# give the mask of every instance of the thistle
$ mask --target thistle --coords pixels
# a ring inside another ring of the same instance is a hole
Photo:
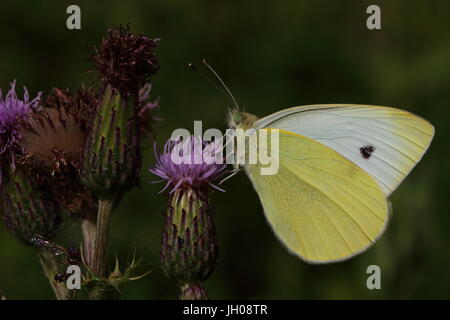
[[[19,99],[15,92],[15,81],[11,84],[11,88],[4,99],[0,90],[0,178],[2,182],[0,186],[0,204],[2,217],[8,230],[20,242],[26,245],[33,245],[32,239],[37,235],[49,238],[54,237],[61,223],[60,209],[56,200],[52,197],[53,193],[50,187],[44,181],[42,172],[21,163],[26,151],[20,143],[22,138],[21,131],[22,125],[30,119],[32,113],[37,111],[40,98],[40,94],[30,101],[28,92],[25,87],[23,100]]]
[[[8,174],[10,170],[14,170],[16,163],[16,155],[22,153],[21,149],[17,142],[18,142],[20,136],[19,131],[20,125],[20,121],[27,118],[32,110],[36,109],[40,100],[41,92],[34,98],[30,100],[28,90],[24,86],[24,92],[23,99],[19,99],[15,89],[16,81],[11,83],[11,87],[4,98],[1,89],[0,92],[0,186],[3,180]]]
[[[101,78],[101,89],[97,107],[93,119],[91,133],[87,140],[82,168],[82,179],[85,186],[99,198],[99,209],[94,229],[95,239],[94,257],[90,266],[94,274],[103,277],[105,270],[106,248],[110,217],[115,206],[124,193],[128,191],[138,183],[138,176],[141,166],[141,143],[142,133],[145,127],[145,119],[149,120],[147,111],[156,107],[148,104],[149,88],[144,85],[154,75],[159,68],[158,59],[154,52],[157,41],[144,36],[131,33],[128,28],[109,29],[107,34],[90,58]],[[140,92],[140,87],[145,90]]]
[[[42,265],[47,276],[58,299],[66,299],[68,292],[66,287],[55,283],[53,276],[57,263],[54,256],[45,252],[37,239],[42,239],[48,243],[55,237],[62,222],[62,208],[55,194],[54,184],[47,170],[42,166],[32,164],[27,162],[31,157],[26,147],[37,147],[33,144],[24,144],[24,127],[31,123],[33,115],[39,113],[42,107],[38,104],[41,102],[40,95],[30,101],[26,88],[23,100],[19,99],[15,92],[15,81],[5,99],[0,95],[0,130],[1,134],[0,171],[0,177],[2,181],[0,185],[0,212],[7,228],[14,238],[23,244],[37,248],[41,262],[46,261]],[[38,143],[39,139],[34,142]]]
[[[41,102],[41,108],[30,113],[27,120],[21,123],[19,144],[24,152],[22,162],[46,172],[49,180],[57,192],[59,200],[71,215],[83,217],[96,210],[96,202],[94,197],[84,186],[81,182],[80,175],[81,157],[90,127],[89,118],[96,106],[96,92],[92,89],[86,89],[84,87],[75,94],[71,94],[69,90],[54,88],[50,94]]]
[[[156,165],[148,171],[168,182],[163,190],[168,189],[167,209],[165,213],[165,221],[160,252],[161,266],[166,275],[181,287],[181,299],[207,299],[207,295],[202,283],[212,274],[218,259],[218,243],[214,223],[212,210],[209,200],[210,193],[213,188],[222,190],[213,184],[225,171],[226,165],[214,163],[210,154],[202,148],[207,145],[193,137],[186,141],[182,142],[168,140],[162,153],[156,156]],[[184,162],[174,161],[173,155],[183,157]],[[194,162],[195,157],[200,157],[201,162]],[[182,150],[178,150],[181,145]]]
[[[158,60],[154,52],[157,40],[153,40],[141,35],[131,34],[128,29],[120,28],[110,30],[99,46],[91,57],[95,67],[100,74],[102,82],[102,92],[93,123],[93,129],[86,148],[83,172],[84,182],[87,187],[102,198],[111,198],[111,196],[119,196],[136,185],[139,171],[141,166],[141,115],[148,109],[148,105],[141,102],[143,98],[139,99],[139,90],[158,69]],[[144,98],[148,96],[148,92],[143,92]]]

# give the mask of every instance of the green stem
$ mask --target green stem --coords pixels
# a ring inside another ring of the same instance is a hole
[[[89,216],[81,222],[81,227],[83,235],[83,254],[84,262],[92,273],[96,279],[89,288],[89,298],[92,300],[115,299],[117,295],[114,291],[112,295],[111,292],[113,288],[104,282],[106,274],[107,249],[109,234],[109,227],[112,213],[114,206],[114,202],[113,198],[109,198],[105,199],[99,199],[98,206],[98,211],[96,216]]]
[[[110,219],[112,214],[114,201],[110,199],[99,199],[97,217],[91,217],[89,216],[81,222],[81,227],[83,235],[83,251],[84,262],[95,275],[100,278],[105,276],[107,246],[109,231]]]
[[[90,270],[93,270],[93,266],[95,249],[95,242],[97,230],[96,223],[96,216],[89,216],[81,221],[81,226],[83,237],[83,254],[84,262]]]
[[[107,246],[109,234],[109,229],[110,221],[114,205],[114,201],[111,199],[100,199],[99,202],[97,218],[96,227],[96,231],[94,248],[94,252],[92,264],[92,270],[96,275],[100,277],[104,277],[105,273],[107,253]]]
[[[71,295],[70,292],[67,288],[65,282],[57,283],[54,279],[55,274],[58,273],[58,263],[56,260],[54,255],[48,252],[40,251],[38,254],[40,261],[42,267],[48,279],[57,300],[69,300]]]

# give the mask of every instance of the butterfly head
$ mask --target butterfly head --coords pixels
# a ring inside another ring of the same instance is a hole
[[[244,130],[252,128],[254,123],[259,119],[255,116],[251,114],[244,112],[241,111],[237,109],[230,109],[229,111],[228,122],[229,127],[233,129],[244,129]]]

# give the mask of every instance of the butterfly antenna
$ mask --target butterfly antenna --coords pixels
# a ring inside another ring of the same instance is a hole
[[[240,109],[238,104],[236,100],[229,89],[221,78],[215,70],[207,63],[206,59],[203,59],[202,61],[203,63],[216,78],[220,83],[225,90],[226,92],[233,102],[234,105],[237,110],[239,110]]]
[[[211,72],[214,77],[215,78],[212,78],[200,70],[198,70],[194,64],[190,63],[188,64],[189,68],[195,71],[198,71],[203,78],[209,82],[217,89],[227,97],[233,103],[234,107],[234,111],[239,110],[239,106],[236,100],[232,94],[231,93],[231,92],[217,73],[206,61],[207,60],[203,59],[203,63],[208,70],[210,72]],[[230,108],[228,108],[231,112]],[[218,81],[213,81],[216,80]]]
[[[222,93],[228,97],[230,97],[229,96],[226,91],[217,85],[214,81],[201,71],[196,68],[196,66],[191,63],[188,64],[188,65],[191,70],[199,72],[200,75],[212,85],[218,90]]]

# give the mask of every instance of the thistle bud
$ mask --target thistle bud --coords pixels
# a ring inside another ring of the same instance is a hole
[[[134,99],[130,98],[123,100],[119,92],[113,92],[112,86],[108,85],[105,91],[93,124],[93,129],[85,153],[85,160],[83,170],[83,181],[89,189],[100,196],[115,193],[125,192],[134,185],[141,165],[139,123],[132,119],[136,116]]]
[[[166,275],[180,285],[182,291],[181,298],[192,299],[199,298],[206,299],[206,294],[201,283],[210,277],[215,268],[218,259],[219,247],[214,222],[213,212],[209,201],[209,197],[212,187],[219,188],[211,184],[223,174],[226,166],[205,160],[208,155],[201,149],[204,145],[195,138],[191,138],[183,149],[184,157],[188,162],[177,164],[173,163],[172,153],[177,151],[178,142],[170,141],[166,143],[163,154],[157,155],[157,162],[150,172],[168,181],[166,187],[171,189],[168,195],[164,226],[160,254],[161,266]],[[200,164],[195,164],[193,160],[199,154],[202,160]]]
[[[141,125],[140,110],[145,104],[140,103],[139,96],[139,88],[144,86],[145,81],[158,70],[157,58],[153,51],[157,41],[143,36],[130,33],[127,28],[110,29],[91,59],[102,78],[102,94],[95,115],[91,134],[88,140],[84,156],[83,174],[83,181],[86,187],[101,197],[105,198],[111,195],[121,194],[132,188],[136,183],[141,164]]]
[[[40,183],[39,178],[35,177],[31,172],[27,172],[27,168],[18,168],[10,178],[0,189],[1,210],[4,221],[7,228],[14,237],[20,242],[26,245],[34,245],[33,240],[37,235],[51,240],[55,235],[61,223],[61,212],[57,201],[51,195],[50,189]]]
[[[167,207],[165,223],[161,248],[161,258],[162,268],[169,277],[178,282],[185,283],[189,282],[198,283],[207,279],[211,274],[215,266],[218,256],[218,243],[213,218],[213,214],[209,205],[209,201],[202,192],[191,188],[179,188],[169,195],[169,201]]]

